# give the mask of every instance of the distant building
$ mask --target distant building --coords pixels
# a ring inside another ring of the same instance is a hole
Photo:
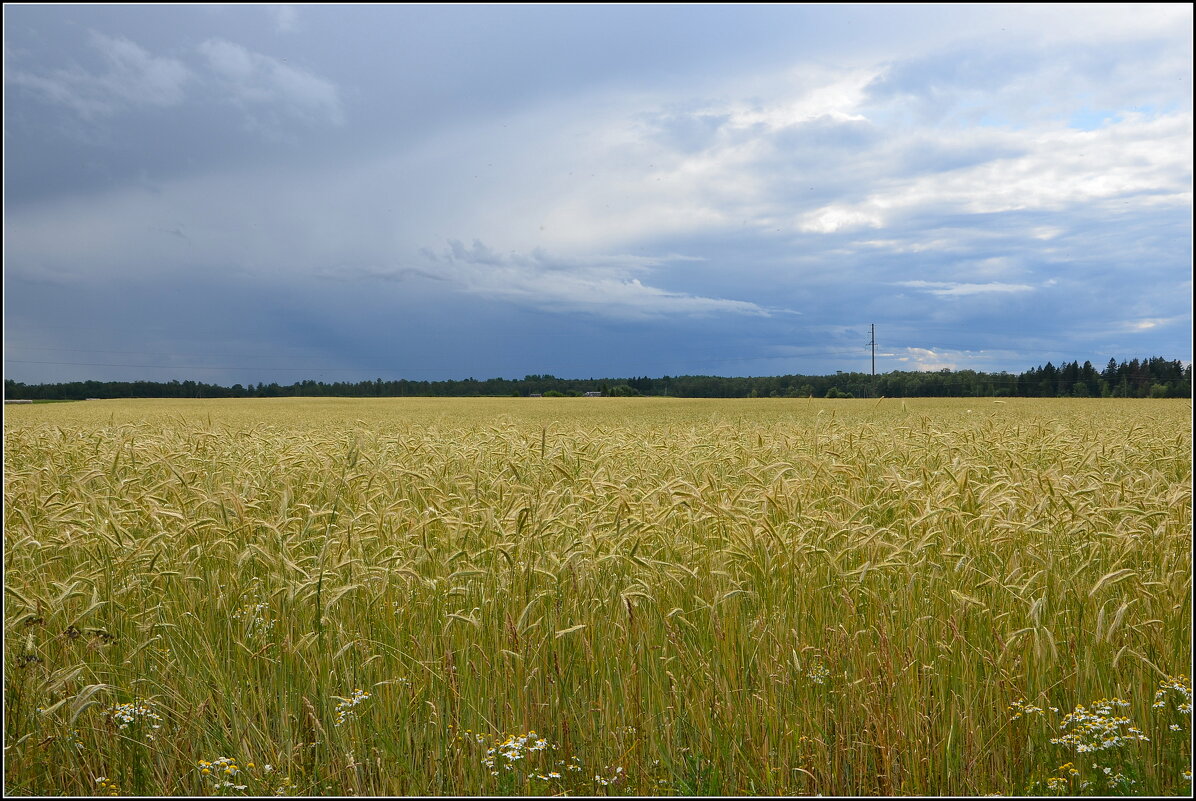
[[[4,402],[6,404],[31,404],[33,401],[29,399],[5,399]]]
[[[601,397],[603,393],[595,391],[584,392],[584,397]]]
[[[528,396],[535,398],[542,397],[542,393],[532,393]]]

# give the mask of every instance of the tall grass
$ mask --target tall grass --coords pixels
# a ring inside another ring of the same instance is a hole
[[[115,401],[5,409],[5,791],[15,794],[486,794],[1188,794],[1190,790],[1191,543],[1191,405],[1186,401],[692,401],[655,399]],[[1117,736],[1096,750],[1066,735],[1100,728],[1073,715],[1078,705]]]

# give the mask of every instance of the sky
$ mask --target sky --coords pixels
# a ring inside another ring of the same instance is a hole
[[[873,328],[877,371],[954,369],[1018,372],[1053,361],[1192,357],[1192,6],[1186,3],[1081,5],[4,5],[4,375],[26,383],[86,380],[194,380],[216,383],[484,378],[822,374],[871,370]]]

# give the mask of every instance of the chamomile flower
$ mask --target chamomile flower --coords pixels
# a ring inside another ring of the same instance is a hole
[[[1161,708],[1165,706],[1165,700],[1169,692],[1176,692],[1181,698],[1175,709],[1182,714],[1191,714],[1192,691],[1190,680],[1185,676],[1170,677],[1160,682],[1159,689],[1155,692],[1153,706],[1155,708]]]
[[[343,725],[346,721],[356,716],[356,707],[371,697],[371,694],[360,689],[354,689],[351,695],[347,698],[342,698],[334,695],[339,701],[335,709],[335,725],[339,726]]]
[[[829,670],[821,663],[816,663],[805,670],[807,678],[814,683],[820,685],[824,684],[829,675]]]
[[[1072,747],[1076,753],[1087,753],[1118,748],[1132,741],[1149,741],[1148,737],[1138,728],[1130,725],[1132,721],[1127,717],[1115,714],[1114,707],[1128,707],[1128,702],[1118,698],[1110,699],[1101,699],[1093,703],[1091,711],[1080,704],[1063,719],[1061,726],[1065,733],[1059,737],[1050,739],[1052,743]]]
[[[151,730],[161,729],[161,716],[154,711],[146,699],[139,698],[132,702],[119,704],[112,707],[109,712],[112,718],[117,724],[120,730],[124,730],[143,721],[148,722]],[[154,736],[152,732],[146,732],[146,740],[153,740]]]
[[[1028,703],[1024,700],[1014,700],[1007,708],[1015,713],[1010,720],[1015,720],[1024,716],[1029,716],[1035,714],[1043,714],[1044,710],[1041,708]]]

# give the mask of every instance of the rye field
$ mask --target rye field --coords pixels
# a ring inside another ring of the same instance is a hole
[[[6,407],[4,442],[4,790],[11,795],[1187,795],[1191,792],[1192,408],[1188,400],[731,400],[525,399],[102,401]]]

